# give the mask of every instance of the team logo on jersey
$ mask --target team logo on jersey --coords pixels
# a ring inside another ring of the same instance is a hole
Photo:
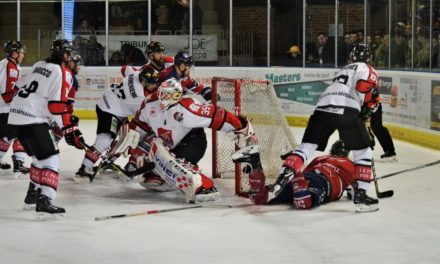
[[[10,77],[13,78],[18,78],[18,71],[14,69],[10,69]]]
[[[183,120],[183,113],[177,112],[175,112],[174,115],[174,119],[179,122],[182,122]]]
[[[204,105],[202,108],[202,113],[200,113],[204,116],[209,116],[211,112],[211,110],[210,105]]]
[[[155,116],[157,115],[157,109],[155,107],[151,107],[149,111],[149,115],[154,117]]]

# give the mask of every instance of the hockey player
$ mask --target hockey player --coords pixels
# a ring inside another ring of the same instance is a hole
[[[28,177],[29,169],[23,166],[26,156],[27,156],[21,143],[16,139],[11,130],[7,129],[7,123],[9,112],[10,104],[14,96],[18,89],[17,85],[20,75],[20,67],[19,65],[23,60],[25,56],[25,50],[23,44],[19,41],[11,40],[4,44],[4,50],[6,58],[0,61],[0,93],[2,98],[0,100],[0,169],[8,169],[11,167],[9,164],[2,162],[3,157],[8,150],[11,144],[14,153],[12,156],[14,177],[19,178]]]
[[[249,193],[249,197],[254,204],[267,204],[292,203],[296,209],[309,209],[333,201],[339,200],[346,188],[355,182],[354,174],[355,170],[353,162],[348,157],[349,151],[345,149],[343,140],[338,140],[331,146],[330,155],[320,156],[312,160],[305,169],[296,173],[291,180],[278,196],[268,202],[268,193],[271,186],[265,185],[265,177],[261,163],[258,149],[252,146],[242,149],[233,155],[234,162],[244,162],[249,163],[250,167],[248,167],[250,188]],[[370,211],[378,209],[376,204],[373,208],[369,208]]]
[[[156,41],[149,41],[146,48],[145,53],[149,62],[141,67],[136,67],[127,65],[121,66],[121,73],[124,77],[128,74],[137,71],[141,70],[146,67],[150,67],[160,72],[164,69],[174,64],[174,59],[172,56],[168,56],[164,54],[165,50],[164,46],[160,42]]]
[[[68,40],[55,40],[52,44],[50,57],[33,65],[27,77],[25,86],[21,87],[11,104],[8,122],[10,127],[16,132],[17,137],[22,143],[28,155],[33,157],[30,173],[30,184],[25,200],[25,209],[29,209],[36,205],[37,217],[46,214],[56,215],[65,213],[65,209],[51,204],[56,196],[58,185],[59,164],[60,160],[59,151],[52,135],[52,131],[48,125],[53,121],[62,129],[66,143],[79,149],[83,148],[83,139],[77,125],[72,123],[70,114],[67,105],[67,96],[72,86],[73,81],[71,72],[67,68],[72,47]]]
[[[91,149],[87,150],[81,166],[74,178],[74,182],[80,182],[89,181],[94,173],[93,169],[94,165],[105,151],[107,151],[116,137],[122,124],[127,121],[128,117],[134,115],[141,105],[145,97],[149,95],[157,89],[158,79],[159,73],[155,70],[151,68],[144,68],[143,70],[129,74],[120,85],[113,84],[105,93],[96,106],[96,111],[98,120],[97,135],[95,142]]]
[[[150,160],[156,162],[156,167],[152,173],[157,177],[178,188],[185,192],[188,202],[215,200],[219,195],[212,180],[201,174],[196,165],[203,156],[205,149],[199,138],[192,137],[191,131],[195,128],[209,128],[227,132],[232,132],[244,142],[257,142],[250,123],[244,118],[238,117],[222,108],[209,104],[202,104],[195,99],[187,96],[183,97],[183,89],[180,83],[174,79],[170,79],[163,82],[158,88],[157,95],[145,101],[133,120],[130,122],[130,126],[138,131],[144,139],[140,142],[139,147],[131,152],[137,158],[143,154],[148,155]],[[156,183],[160,185],[160,180]]]
[[[357,181],[353,184],[354,190],[354,203],[357,211],[375,210],[379,200],[367,196],[366,192],[369,188],[372,177],[372,171],[371,167],[373,154],[370,147],[371,140],[363,120],[366,115],[370,115],[378,103],[374,96],[378,81],[378,77],[376,71],[366,63],[365,51],[367,47],[363,44],[355,44],[350,56],[354,63],[346,65],[337,73],[333,83],[321,94],[314,112],[309,119],[301,144],[285,159],[279,176],[275,183],[270,190],[268,196],[269,201],[279,195],[287,183],[291,181],[300,170],[305,162],[313,156],[315,150],[323,151],[327,144],[329,137],[335,130],[339,130],[339,135],[348,150],[352,150],[355,170],[354,176]]]

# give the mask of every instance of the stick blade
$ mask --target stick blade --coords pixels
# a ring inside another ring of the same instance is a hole
[[[389,191],[379,192],[377,193],[377,197],[380,198],[388,198],[393,196],[394,195],[394,191],[392,190],[387,190]]]

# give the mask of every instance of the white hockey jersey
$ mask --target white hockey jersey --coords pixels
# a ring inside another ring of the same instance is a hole
[[[25,85],[19,89],[10,106],[10,110],[8,122],[10,124],[16,125],[37,124],[55,122],[60,128],[70,124],[70,115],[67,110],[67,96],[73,84],[73,80],[71,72],[66,68],[57,64],[41,61],[34,64],[26,78]]]
[[[139,72],[135,72],[128,75],[124,79],[122,83],[118,85],[112,84],[110,88],[106,91],[101,99],[98,103],[98,107],[103,111],[107,112],[115,116],[122,117],[127,117],[135,114],[140,107],[144,99],[148,94],[144,89],[144,87],[139,80]]]
[[[10,103],[11,102],[15,92],[16,86],[20,76],[20,66],[16,64],[12,61],[6,58],[0,61],[0,93],[1,97],[0,102],[0,113],[9,113]]]
[[[242,125],[240,119],[231,113],[219,107],[216,107],[210,104],[203,104],[193,98],[188,97],[184,97],[179,103],[162,112],[160,109],[160,101],[155,98],[145,102],[137,113],[134,122],[145,131],[149,132],[153,131],[156,135],[164,141],[164,143],[172,149],[177,146],[186,135],[194,128],[200,128],[205,127],[227,132],[241,129]]]
[[[370,66],[364,63],[359,62],[348,65],[342,68],[336,75],[334,83],[329,86],[321,95],[317,104],[317,109],[321,110],[327,108],[345,108],[347,107],[356,109],[360,111],[365,99],[366,94],[370,93],[373,88],[377,87],[378,81],[378,77],[376,71]]]

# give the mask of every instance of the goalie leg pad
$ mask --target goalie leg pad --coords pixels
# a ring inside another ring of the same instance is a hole
[[[209,195],[209,199],[206,199],[208,193],[218,193],[213,186],[212,181],[203,177],[199,169],[195,166],[186,162],[181,159],[177,159],[163,143],[161,139],[155,137],[149,155],[149,159],[154,162],[155,162],[156,166],[153,172],[171,185],[174,186],[185,193],[187,203],[212,201],[217,195]],[[204,186],[210,188],[211,189],[205,189]],[[196,199],[198,195],[199,200]]]

